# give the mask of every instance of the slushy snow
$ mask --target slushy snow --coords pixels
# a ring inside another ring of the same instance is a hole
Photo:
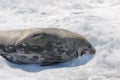
[[[96,49],[96,53],[93,57],[93,55],[87,55],[87,54],[83,56],[68,62],[50,66],[43,67],[35,64],[31,65],[18,65],[7,62],[5,59],[0,56],[0,80],[120,80],[120,0],[0,0],[0,30],[14,30],[18,29],[35,28],[44,28],[48,27],[55,28],[61,28],[66,29],[79,34],[86,36]]]

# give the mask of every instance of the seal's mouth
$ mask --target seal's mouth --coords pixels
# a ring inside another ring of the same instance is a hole
[[[95,54],[95,50],[85,49],[84,48],[81,52],[81,56],[85,54]]]

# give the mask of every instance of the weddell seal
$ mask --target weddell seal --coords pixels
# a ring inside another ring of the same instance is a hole
[[[49,65],[57,63],[65,62],[73,59],[79,57],[77,56],[81,56],[86,53],[93,54],[95,54],[95,48],[90,44],[86,38],[79,34],[74,33],[67,30],[55,28],[37,28],[35,29],[30,29],[20,30],[16,30],[0,31],[0,55],[10,62],[18,64],[38,64],[46,66],[44,65]]]

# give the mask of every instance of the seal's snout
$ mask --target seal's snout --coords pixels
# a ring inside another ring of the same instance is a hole
[[[89,49],[89,54],[95,54],[96,53],[96,49],[89,43],[86,44],[88,51]]]
[[[83,49],[81,52],[81,56],[85,54],[95,54],[96,52],[95,48],[91,49]]]
[[[96,52],[96,50],[89,42],[83,50],[82,48],[81,55],[81,56],[85,54],[95,54]]]
[[[96,49],[94,48],[92,48],[89,53],[91,54],[95,54],[96,53]]]

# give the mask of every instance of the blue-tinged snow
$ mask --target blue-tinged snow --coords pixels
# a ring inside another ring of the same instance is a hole
[[[120,0],[0,0],[0,30],[17,29],[32,28],[36,28],[53,27],[66,29],[83,35],[87,37],[90,42],[95,46],[96,50],[96,55],[92,56],[88,55],[85,55],[76,59],[75,60],[64,63],[51,66],[43,67],[40,66],[35,64],[33,65],[18,65],[7,62],[5,59],[0,56],[0,80],[120,80]]]

